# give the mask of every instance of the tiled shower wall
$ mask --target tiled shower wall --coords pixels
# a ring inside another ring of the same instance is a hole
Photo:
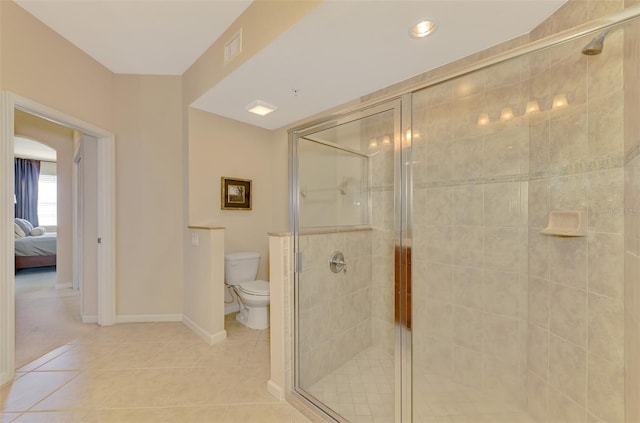
[[[372,324],[371,309],[372,288],[371,281],[371,241],[372,233],[369,229],[352,231],[299,235],[299,250],[302,254],[302,271],[299,276],[298,294],[300,331],[300,377],[303,388],[310,386],[371,345],[371,328]],[[335,274],[330,271],[328,263],[331,255],[335,251],[343,251],[348,271]]]
[[[585,38],[535,55],[511,61],[414,94],[414,231],[413,235],[414,377],[431,373],[449,376],[451,380],[526,407],[538,421],[583,421],[587,416],[594,421],[624,421],[623,194],[623,31],[610,33],[603,55],[589,58],[580,54]],[[551,210],[581,210],[587,219],[588,231],[584,238],[541,235]],[[535,99],[539,110],[531,110]]]
[[[530,117],[529,246],[528,411],[540,422],[599,420],[613,422],[624,422],[624,331],[623,240],[624,220],[622,215],[624,184],[623,162],[624,104],[623,81],[623,30],[609,33],[606,48],[601,55],[590,57],[579,54],[587,40],[582,39],[533,55],[531,59],[530,97],[539,102],[541,111]],[[584,212],[588,231],[585,237],[564,237],[541,235],[540,230],[547,226],[548,213],[553,210],[574,210]],[[559,94],[566,96],[568,106],[552,107]]]
[[[526,404],[526,366],[527,210],[528,128],[526,118],[522,118],[527,98],[523,77],[522,61],[506,66],[472,74],[416,93],[413,100],[413,145],[414,181],[413,228],[413,354],[414,378],[428,378],[430,373],[445,376],[462,386],[474,388],[496,398],[521,405]],[[502,110],[509,107],[515,116],[504,123],[498,119]],[[490,120],[484,125],[478,125],[479,114],[487,114]]]
[[[625,272],[625,295],[624,312],[625,326],[625,348],[626,422],[640,422],[640,385],[640,156],[640,92],[640,30],[640,26],[636,25],[625,30],[624,47],[624,80],[625,94],[624,103],[625,123],[624,127],[625,141],[625,197],[624,202],[625,254],[624,258]]]

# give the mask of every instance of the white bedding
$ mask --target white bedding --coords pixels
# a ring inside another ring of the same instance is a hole
[[[27,236],[23,238],[15,238],[15,256],[47,256],[56,255],[56,233],[46,233],[40,236]]]

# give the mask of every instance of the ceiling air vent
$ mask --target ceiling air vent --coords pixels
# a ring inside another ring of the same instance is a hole
[[[230,61],[238,55],[242,50],[242,28],[240,31],[235,34],[225,45],[224,52],[224,62],[226,63]]]

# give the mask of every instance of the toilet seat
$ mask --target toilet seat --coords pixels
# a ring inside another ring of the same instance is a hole
[[[238,288],[240,291],[246,294],[258,296],[270,296],[270,287],[269,283],[263,280],[256,280],[254,281],[244,282],[239,285]]]

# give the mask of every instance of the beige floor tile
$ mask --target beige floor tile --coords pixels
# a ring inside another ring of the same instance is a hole
[[[82,336],[71,342],[74,344],[111,343],[129,343],[152,342],[161,342],[151,337],[147,331],[151,331],[154,324],[150,323],[126,323],[109,326],[102,326],[98,327],[93,331]]]
[[[152,330],[146,333],[158,338],[155,340],[172,343],[202,343],[202,341],[195,333],[182,323],[178,322],[171,322],[169,323],[156,323],[152,325]]]
[[[225,406],[218,407],[171,407],[167,408],[133,409],[101,410],[98,413],[100,423],[172,423],[176,422],[185,423],[201,423],[205,422],[212,423],[224,422]]]
[[[248,378],[236,378],[235,383],[231,384],[225,392],[227,399],[227,403],[269,403],[278,402],[277,399],[267,392],[266,388],[268,380],[260,378]]]
[[[89,410],[97,408],[109,400],[113,394],[129,386],[135,381],[136,370],[89,370],[83,372],[77,377],[69,383],[33,407],[32,411],[47,411],[80,409]]]
[[[170,368],[193,367],[197,367],[199,362],[207,357],[210,353],[212,349],[210,346],[202,342],[194,343],[180,343],[175,342],[164,344],[161,348],[160,347],[144,366],[148,368]]]
[[[231,387],[229,379],[220,378],[220,372],[216,370],[199,368],[188,369],[170,380],[176,387],[176,393],[166,401],[172,405],[194,406],[213,405],[217,405],[229,403],[229,397],[228,393]]]
[[[44,383],[29,396],[3,393],[2,402],[5,412],[28,410],[24,415],[7,413],[5,420],[18,418],[19,422],[39,421],[154,422],[286,422],[307,423],[307,419],[288,404],[279,402],[267,392],[267,382],[270,376],[269,345],[268,331],[252,330],[227,317],[228,339],[209,347],[181,323],[124,324],[97,328],[37,362],[26,366],[22,377],[14,381],[13,387],[27,386],[38,378],[49,378],[62,375],[71,375],[64,384]]]
[[[135,343],[122,343],[110,354],[106,355],[94,362],[95,367],[105,369],[136,369],[148,367],[149,360],[156,355],[158,351],[164,347],[165,343],[157,343],[137,342]]]
[[[0,413],[0,423],[9,423],[15,420],[20,414],[18,413]]]
[[[244,359],[245,352],[238,350],[237,355],[217,345],[213,345],[210,349],[208,353],[202,357],[195,363],[197,367],[213,369],[226,369],[238,367]]]
[[[5,385],[0,391],[0,410],[6,412],[25,411],[77,376],[78,372],[33,372],[27,374],[9,385]]]
[[[81,344],[67,346],[74,347],[54,358],[37,368],[38,371],[84,370],[97,367],[110,355],[119,347],[119,344],[106,344],[108,345],[92,344],[87,345]]]
[[[215,372],[197,368],[179,368],[175,369],[142,369],[137,371],[133,380],[128,384],[119,387],[101,406],[105,408],[167,407],[176,406],[215,405],[224,403],[229,400],[225,392],[228,388],[217,379]]]
[[[21,415],[14,423],[93,423],[98,421],[97,413],[93,411],[61,411],[59,412],[28,412]]]
[[[39,367],[53,359],[63,354],[74,347],[71,345],[64,345],[55,349],[35,360],[21,367],[16,371],[21,372],[26,372],[31,371]]]
[[[279,403],[275,404],[258,404],[236,405],[228,406],[223,422],[227,423],[247,422],[256,423],[287,423],[292,422],[295,410],[290,404],[284,403]]]

